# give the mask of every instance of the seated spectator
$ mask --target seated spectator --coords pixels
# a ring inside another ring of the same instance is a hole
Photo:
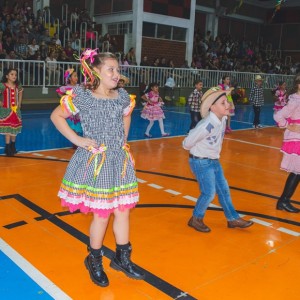
[[[25,27],[25,31],[28,33],[32,32],[34,28],[33,20],[31,17],[27,22],[26,26]]]
[[[55,38],[55,42],[57,44],[55,45],[62,46],[61,40],[59,38],[57,33],[55,33],[53,37],[54,40]]]
[[[175,65],[173,60],[171,58],[168,63],[168,67],[171,68],[175,68]]]
[[[37,56],[39,55],[43,61],[44,60],[45,60],[48,55],[48,46],[44,43],[46,42],[41,42],[40,47],[39,45],[39,50],[37,51],[35,55]]]
[[[63,49],[62,47],[57,44],[56,43],[56,39],[54,38],[52,38],[50,43],[48,45],[48,52],[54,52],[58,54],[56,55],[60,55],[60,54]]]
[[[48,80],[47,84],[50,85],[60,85],[60,72],[59,67],[57,63],[56,57],[56,53],[54,51],[50,51],[48,56],[46,58],[46,72]]]
[[[61,62],[69,62],[71,61],[70,57],[67,56],[65,51],[63,49],[58,56],[57,60]]]
[[[40,37],[40,41],[44,41],[47,45],[50,44],[51,40],[51,38],[49,34],[49,30],[47,29],[45,29],[43,33]]]
[[[41,34],[40,25],[38,24],[34,24],[33,28],[30,32],[29,30],[28,37],[30,43],[33,40],[31,39],[35,39],[37,44],[40,44],[40,40]]]
[[[125,54],[122,54],[121,57],[120,68],[121,66],[121,72],[124,76],[129,77],[129,67],[128,69],[129,64],[127,58]]]
[[[4,40],[2,47],[3,45],[3,49],[7,52],[5,53],[10,53],[10,52],[15,50],[15,45],[13,41],[11,36],[6,36],[6,37],[5,39],[5,35],[3,40]]]
[[[12,17],[13,15],[11,23],[12,29],[13,34],[17,37],[20,29],[21,24],[22,26],[20,14],[14,14],[13,12]]]
[[[131,47],[126,55],[128,62],[131,65],[137,65],[135,52],[135,48],[133,47]],[[159,67],[159,62],[158,65]]]
[[[16,36],[18,40],[21,35],[24,39],[24,41],[27,45],[28,43],[28,39],[29,35],[24,25],[20,25],[19,31]]]
[[[113,49],[114,51],[113,47],[114,47],[113,43],[113,39],[111,37],[108,33],[106,33],[103,38],[102,45],[102,51],[107,52],[114,52]]]
[[[71,44],[71,48],[75,51],[77,51],[79,53],[81,49],[81,43],[80,39],[75,39],[77,40],[73,40]]]
[[[163,57],[160,59],[160,63],[159,66],[164,68],[167,67],[168,67],[168,65],[166,61],[166,59],[167,58]]]
[[[44,69],[44,64],[40,62],[35,62],[32,68],[31,72],[33,81],[35,85],[40,85],[43,83]],[[40,51],[36,51],[34,58],[35,60],[39,61],[44,60],[41,56]]]
[[[66,53],[67,57],[69,57],[72,62],[73,60],[73,58],[74,50],[71,45],[71,43],[72,42],[68,41],[66,46],[63,51]]]
[[[143,58],[140,64],[140,66],[149,66],[150,65],[148,59],[149,58],[145,55],[144,57],[143,55]]]
[[[11,23],[7,23],[5,27],[5,29],[3,33],[4,38],[5,37],[9,37],[13,38],[14,36],[13,31],[12,33]]]
[[[96,42],[96,36],[93,30],[92,26],[90,26],[87,28],[86,35],[86,47],[89,48],[93,48],[91,49],[95,48]]]
[[[25,44],[25,40],[23,36],[20,36],[18,41],[15,47],[15,51],[17,56],[21,59],[22,59],[26,60],[28,57],[28,47],[26,42]]]
[[[35,38],[33,38],[28,46],[28,58],[30,59],[34,59],[35,54],[38,49],[39,51],[39,45],[37,43]]]

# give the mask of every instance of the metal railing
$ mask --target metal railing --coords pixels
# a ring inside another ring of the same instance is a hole
[[[205,89],[219,84],[221,79],[225,75],[230,76],[231,80],[239,86],[247,89],[252,87],[256,73],[242,72],[231,72],[211,70],[175,68],[165,68],[134,66],[131,65],[127,66],[121,65],[120,68],[121,73],[129,78],[129,87],[138,87],[143,83],[148,84],[152,82],[157,82],[159,86],[163,87],[168,77],[172,76],[176,83],[176,87],[185,88],[194,88],[194,80],[202,80]],[[3,76],[5,69],[14,68],[18,70],[18,77],[20,82],[25,86],[50,87],[56,87],[63,84],[64,72],[69,68],[75,68],[79,77],[79,82],[83,82],[83,77],[80,71],[80,62],[50,62],[31,60],[12,60],[2,59],[0,62],[0,75]],[[264,89],[272,89],[277,85],[279,81],[285,81],[288,87],[291,87],[294,77],[293,75],[269,74],[259,74],[264,78],[263,85]]]

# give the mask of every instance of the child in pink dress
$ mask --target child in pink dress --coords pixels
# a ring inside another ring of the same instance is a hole
[[[74,87],[78,86],[78,76],[76,70],[72,68],[65,70],[64,78],[65,80],[65,85],[58,88],[56,91],[60,97],[66,95],[68,91],[71,91]],[[70,116],[67,120],[68,125],[79,135],[82,135],[82,129],[79,115],[78,113]]]
[[[145,93],[141,98],[146,101],[147,101],[141,113],[141,117],[145,119],[149,120],[149,124],[144,135],[145,137],[150,138],[153,136],[149,133],[156,119],[159,123],[159,125],[161,132],[162,137],[165,137],[170,135],[164,131],[164,127],[163,120],[165,117],[164,113],[161,107],[164,103],[163,103],[158,91],[159,89],[158,84],[156,83],[151,83]]]
[[[283,81],[282,81],[278,83],[278,85],[275,90],[274,93],[275,104],[274,105],[274,111],[278,111],[282,109],[286,104],[287,102],[287,98],[286,83]]]
[[[234,116],[235,114],[235,108],[231,94],[232,93],[228,93],[227,98],[228,103],[230,104],[230,108],[229,109],[230,113],[228,116],[227,121],[227,125],[225,131],[225,133],[231,133],[232,131],[230,124],[231,124],[231,116]],[[225,74],[222,78],[222,83],[218,85],[222,90],[226,91],[230,90],[231,92],[234,88],[235,87],[231,87],[230,80],[230,76],[226,75]]]
[[[276,209],[294,213],[298,213],[300,210],[291,204],[290,199],[294,193],[298,185],[300,178],[300,75],[297,75],[294,81],[294,86],[289,98],[287,105],[274,112],[274,118],[280,128],[286,128],[282,145],[281,152],[283,152],[283,158],[281,164],[281,169],[290,173],[286,181],[283,192],[277,203]]]

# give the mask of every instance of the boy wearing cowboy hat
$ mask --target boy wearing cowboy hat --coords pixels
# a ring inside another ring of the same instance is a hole
[[[262,87],[263,79],[260,75],[256,75],[254,80],[255,82],[254,86],[252,87],[250,92],[249,99],[250,103],[252,103],[254,112],[253,128],[261,128],[262,126],[260,123],[260,114],[261,108],[264,104],[263,88]]]
[[[223,139],[225,132],[227,117],[230,113],[230,105],[226,99],[227,91],[222,90],[218,87],[213,87],[204,93],[200,107],[200,111],[203,119],[199,122],[195,128],[190,131],[188,136],[183,140],[183,148],[190,151],[189,158],[189,162],[191,169],[199,184],[201,192],[194,209],[193,214],[188,223],[189,226],[201,232],[210,232],[211,230],[203,221],[204,216],[207,209],[217,193],[219,201],[224,211],[225,216],[227,220],[227,225],[230,229],[235,227],[244,228],[251,226],[253,222],[242,219],[236,211],[233,206],[231,199],[229,187],[219,160]]]

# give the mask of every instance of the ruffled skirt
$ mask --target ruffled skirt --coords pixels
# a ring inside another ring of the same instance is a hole
[[[141,113],[141,117],[148,120],[152,121],[162,119],[166,118],[163,111],[159,105],[145,105]]]
[[[290,141],[288,142],[284,142],[281,149],[281,152],[283,152],[283,158],[281,164],[281,169],[290,172],[297,174],[300,174],[300,142],[298,141]]]
[[[7,134],[15,136],[16,135],[20,133],[22,129],[22,124],[21,113],[19,109],[15,112],[9,108],[5,108],[1,107],[0,110],[0,134]]]
[[[69,164],[62,182],[58,195],[61,198],[62,206],[66,206],[72,212],[79,210],[84,213],[92,212],[97,214],[101,217],[107,217],[117,209],[121,211],[135,207],[139,199],[138,185],[133,164],[126,154],[124,150],[107,150],[103,160],[103,154],[99,153],[96,157],[88,151],[79,147],[76,151]]]

